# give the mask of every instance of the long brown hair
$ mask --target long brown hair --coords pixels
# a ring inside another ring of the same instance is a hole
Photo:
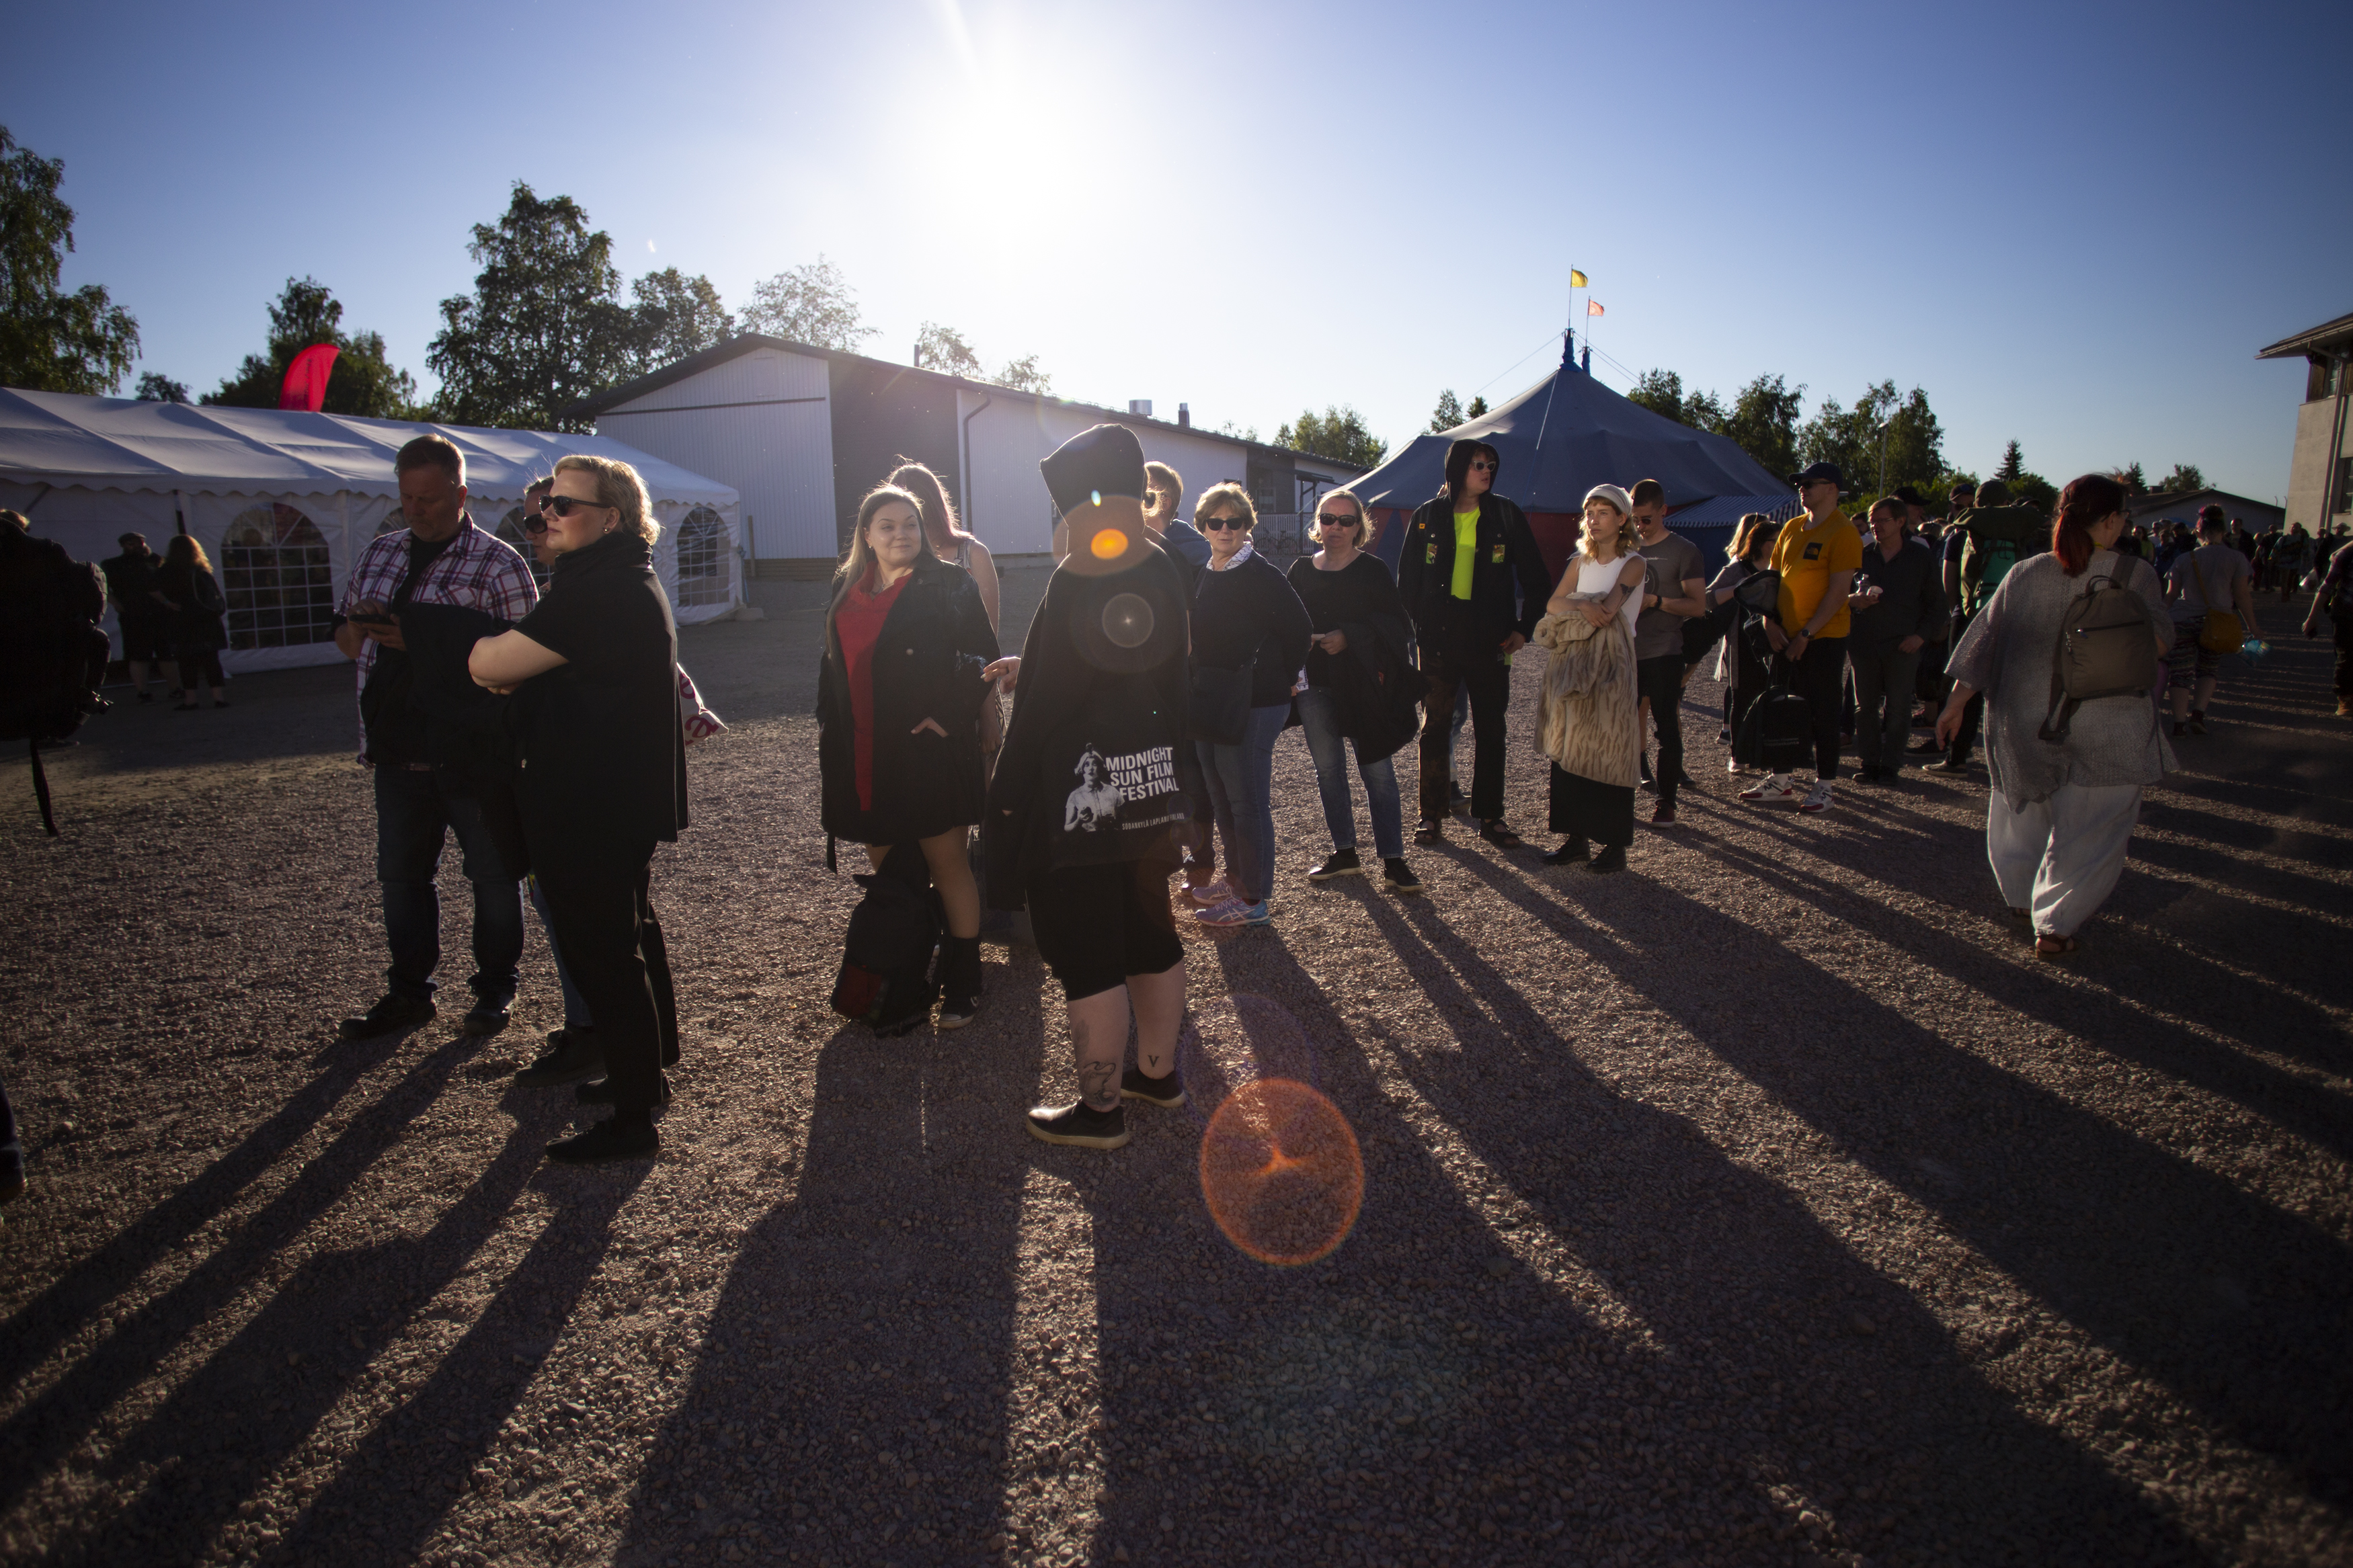
[[[1749,512],[1741,516],[1726,552],[1727,560],[1746,562],[1756,546],[1758,534],[1766,532],[1778,533],[1781,524],[1766,513]]]
[[[211,563],[201,543],[194,535],[183,533],[174,535],[167,543],[166,559],[174,563],[210,572]]]
[[[2107,516],[2126,510],[2126,491],[2116,478],[2097,474],[2082,476],[2069,483],[2062,492],[2052,527],[2051,551],[2060,558],[2067,576],[2079,576],[2086,568],[2096,546],[2091,531],[2093,525]]]
[[[922,520],[923,506],[918,495],[896,485],[885,483],[875,487],[862,498],[842,565],[838,569],[834,582],[833,600],[838,604],[849,588],[864,583],[876,559],[865,538],[870,522],[883,505],[897,502],[906,504]],[[923,539],[922,556],[937,560],[927,532]]]
[[[884,484],[904,490],[916,500],[927,540],[935,552],[945,552],[961,540],[971,537],[959,525],[957,516],[941,479],[925,465],[902,457]]]

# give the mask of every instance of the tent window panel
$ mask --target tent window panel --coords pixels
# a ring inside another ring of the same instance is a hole
[[[730,596],[725,551],[728,543],[724,524],[717,513],[708,507],[696,507],[684,519],[677,534],[677,578],[681,605],[726,604]]]
[[[230,648],[239,650],[300,646],[332,640],[334,589],[328,543],[314,524],[297,509],[280,503],[249,509],[231,521],[221,541],[219,578],[226,604]]]
[[[522,528],[526,515],[522,506],[516,506],[509,510],[495,531],[496,537],[514,547],[528,565],[536,586],[543,596],[546,592],[552,571],[537,561],[531,537]]]

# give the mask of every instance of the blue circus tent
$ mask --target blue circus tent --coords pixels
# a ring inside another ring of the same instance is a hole
[[[1452,440],[1475,437],[1497,447],[1501,461],[1497,490],[1525,509],[1556,575],[1572,551],[1585,495],[1594,485],[1608,482],[1630,488],[1642,478],[1655,479],[1664,488],[1671,510],[1667,524],[1718,561],[1741,514],[1753,510],[1785,516],[1795,510],[1795,497],[1784,476],[1770,473],[1728,437],[1694,429],[1634,404],[1579,369],[1566,353],[1554,373],[1488,414],[1442,435],[1419,436],[1378,468],[1349,486],[1381,520],[1375,550],[1395,569],[1408,516],[1441,489],[1446,451]]]

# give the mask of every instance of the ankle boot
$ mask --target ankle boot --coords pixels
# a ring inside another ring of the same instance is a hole
[[[976,936],[961,938],[950,935],[941,938],[939,970],[944,995],[937,1017],[938,1026],[943,1028],[960,1027],[976,1016],[983,990],[983,976],[980,953],[980,939]]]

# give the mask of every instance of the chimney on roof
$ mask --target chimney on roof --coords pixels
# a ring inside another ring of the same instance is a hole
[[[1128,406],[1131,416],[1147,418],[1152,417],[1153,403],[1148,399],[1131,399]]]
[[[1189,428],[1191,425],[1189,407],[1188,404],[1180,402],[1177,412],[1176,422],[1179,427]]]

